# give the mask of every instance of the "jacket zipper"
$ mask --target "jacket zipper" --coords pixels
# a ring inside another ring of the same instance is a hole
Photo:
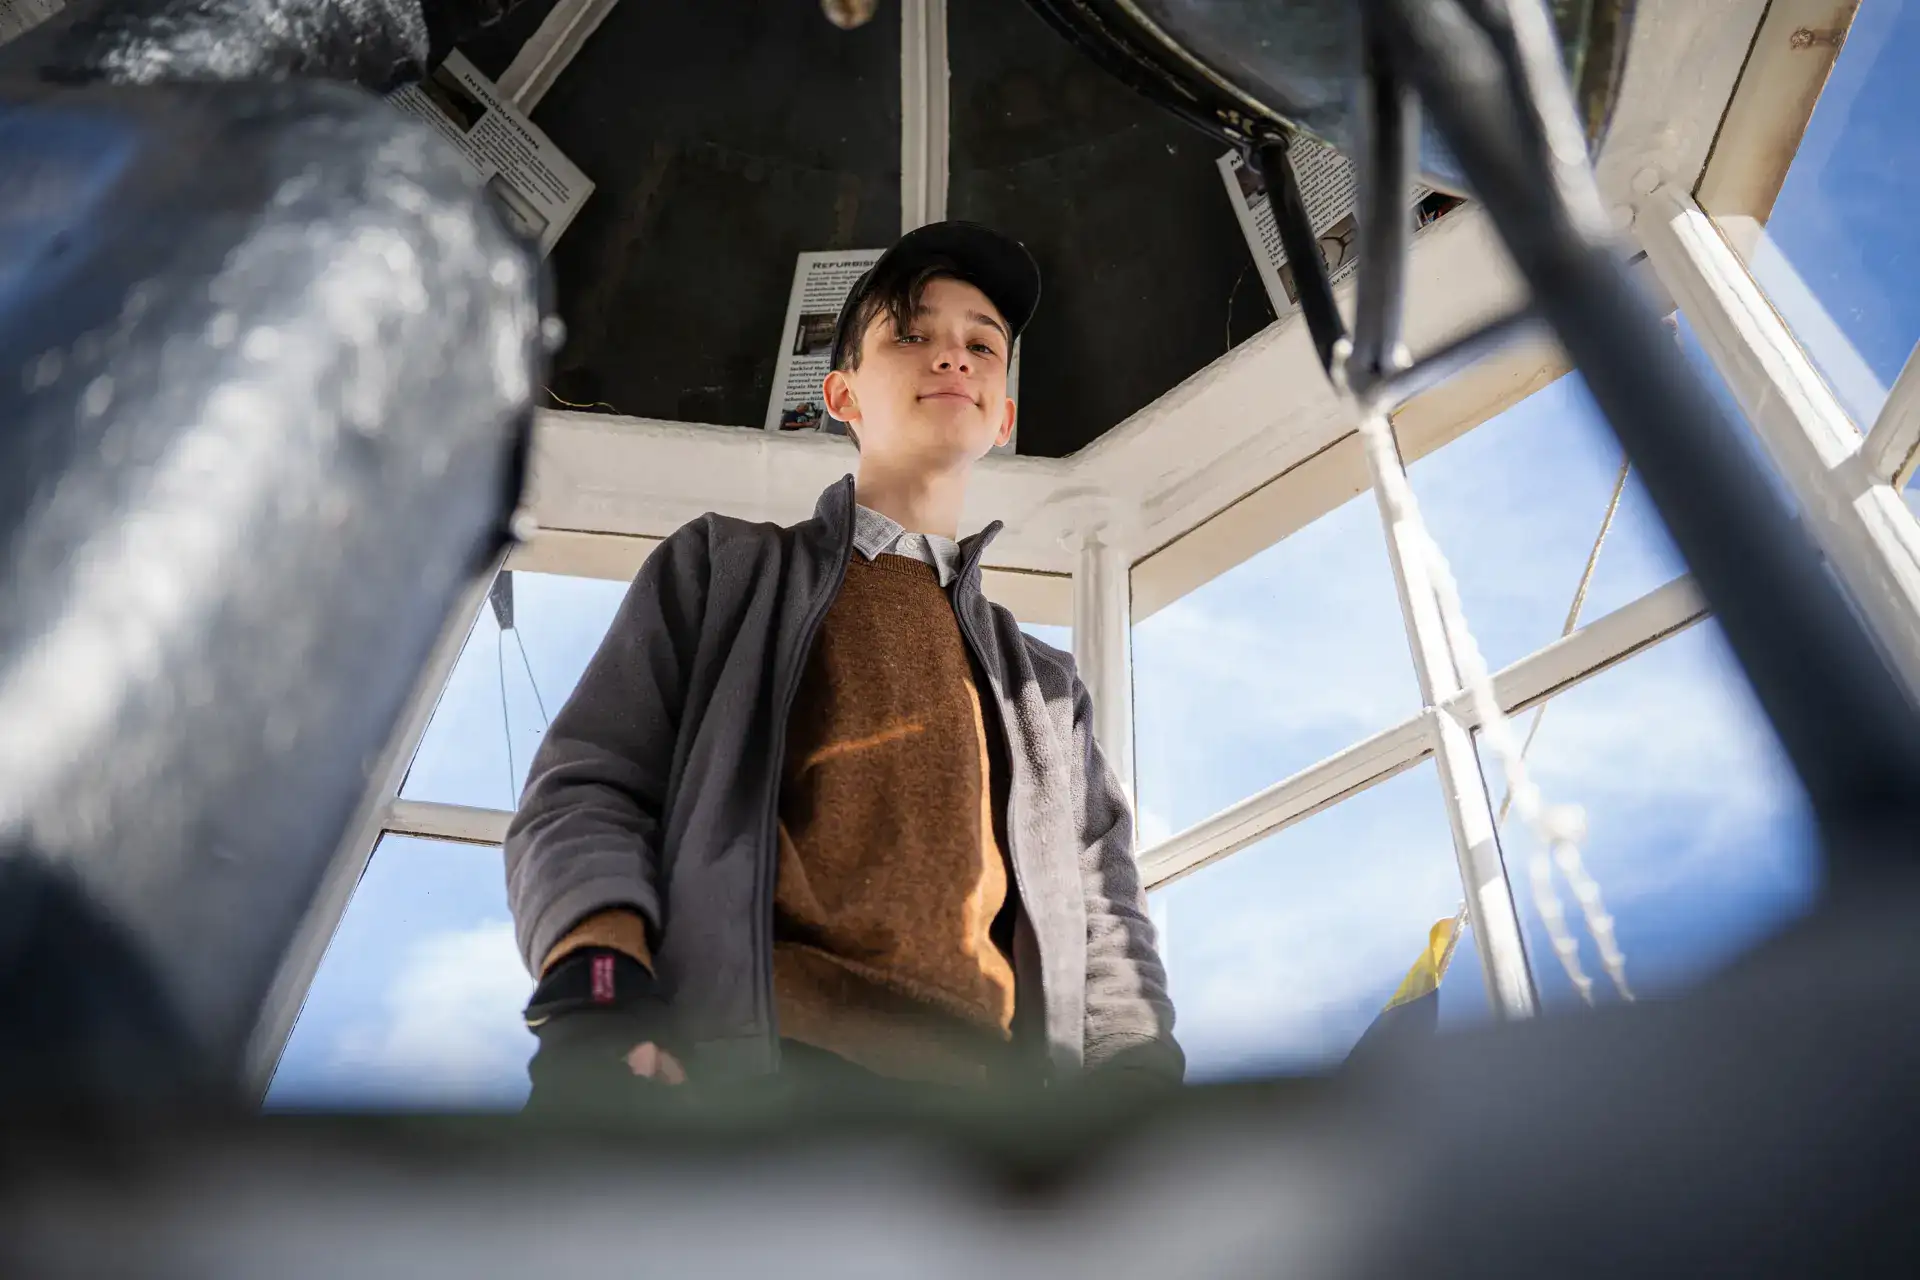
[[[780,1065],[779,1041],[773,988],[772,937],[774,928],[775,880],[778,862],[777,843],[778,809],[784,765],[787,727],[802,670],[825,616],[843,586],[853,547],[855,511],[853,497],[849,492],[840,550],[831,584],[815,601],[777,694],[777,704],[773,727],[774,766],[770,772],[757,890],[761,902],[762,930],[757,940],[761,950],[761,1010],[768,1046],[775,1070]]]

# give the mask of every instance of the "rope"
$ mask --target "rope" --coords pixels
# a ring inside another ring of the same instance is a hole
[[[508,711],[504,673],[504,631],[496,628],[496,653],[500,700],[503,722],[503,731],[509,768],[508,798],[511,802],[517,795],[516,786],[518,775],[513,756],[510,717]]]
[[[533,674],[521,634],[516,626],[513,630],[515,640],[541,715],[543,734],[550,726],[550,720]]]
[[[1616,945],[1612,917],[1606,913],[1597,883],[1586,873],[1579,846],[1585,835],[1584,814],[1575,806],[1549,805],[1528,771],[1522,746],[1515,740],[1512,722],[1500,707],[1487,663],[1466,621],[1460,590],[1446,557],[1431,536],[1401,464],[1387,414],[1371,405],[1362,407],[1358,430],[1371,457],[1389,519],[1405,525],[1410,550],[1425,562],[1448,647],[1481,726],[1480,733],[1499,760],[1508,783],[1508,796],[1542,847],[1531,865],[1533,887],[1556,954],[1583,1000],[1592,1003],[1592,983],[1580,966],[1577,942],[1565,926],[1564,910],[1552,885],[1552,867],[1557,865],[1574,893],[1607,972],[1624,1000],[1634,999],[1625,977],[1624,958]]]
[[[1564,638],[1572,633],[1577,627],[1602,549],[1622,500],[1630,469],[1630,462],[1624,456],[1599,530],[1588,557],[1560,635]],[[1547,705],[1543,703],[1535,711],[1525,740],[1521,748],[1521,756],[1525,758],[1533,744]],[[1512,792],[1510,787],[1503,799],[1496,823],[1503,826],[1511,809]]]

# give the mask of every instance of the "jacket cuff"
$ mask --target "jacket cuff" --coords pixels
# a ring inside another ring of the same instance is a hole
[[[618,952],[636,961],[651,973],[653,968],[652,953],[647,937],[645,921],[631,908],[617,907],[595,912],[578,922],[549,949],[540,966],[541,976],[550,973],[555,965],[568,956],[587,948],[603,948]]]

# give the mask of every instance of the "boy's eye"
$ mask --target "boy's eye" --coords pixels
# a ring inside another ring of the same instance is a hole
[[[991,356],[997,355],[997,353],[990,343],[979,343],[971,344],[971,349],[986,355]]]
[[[901,336],[896,340],[902,343],[916,343],[925,341],[923,335],[909,333]]]

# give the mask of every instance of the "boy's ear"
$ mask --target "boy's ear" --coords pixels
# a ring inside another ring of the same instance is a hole
[[[823,398],[828,411],[842,423],[857,423],[859,412],[856,397],[850,380],[844,371],[836,369],[827,374],[823,383]]]
[[[1012,439],[1016,418],[1016,402],[1011,398],[1006,398],[1005,403],[1005,409],[1002,423],[996,437],[995,447],[1003,447]]]

